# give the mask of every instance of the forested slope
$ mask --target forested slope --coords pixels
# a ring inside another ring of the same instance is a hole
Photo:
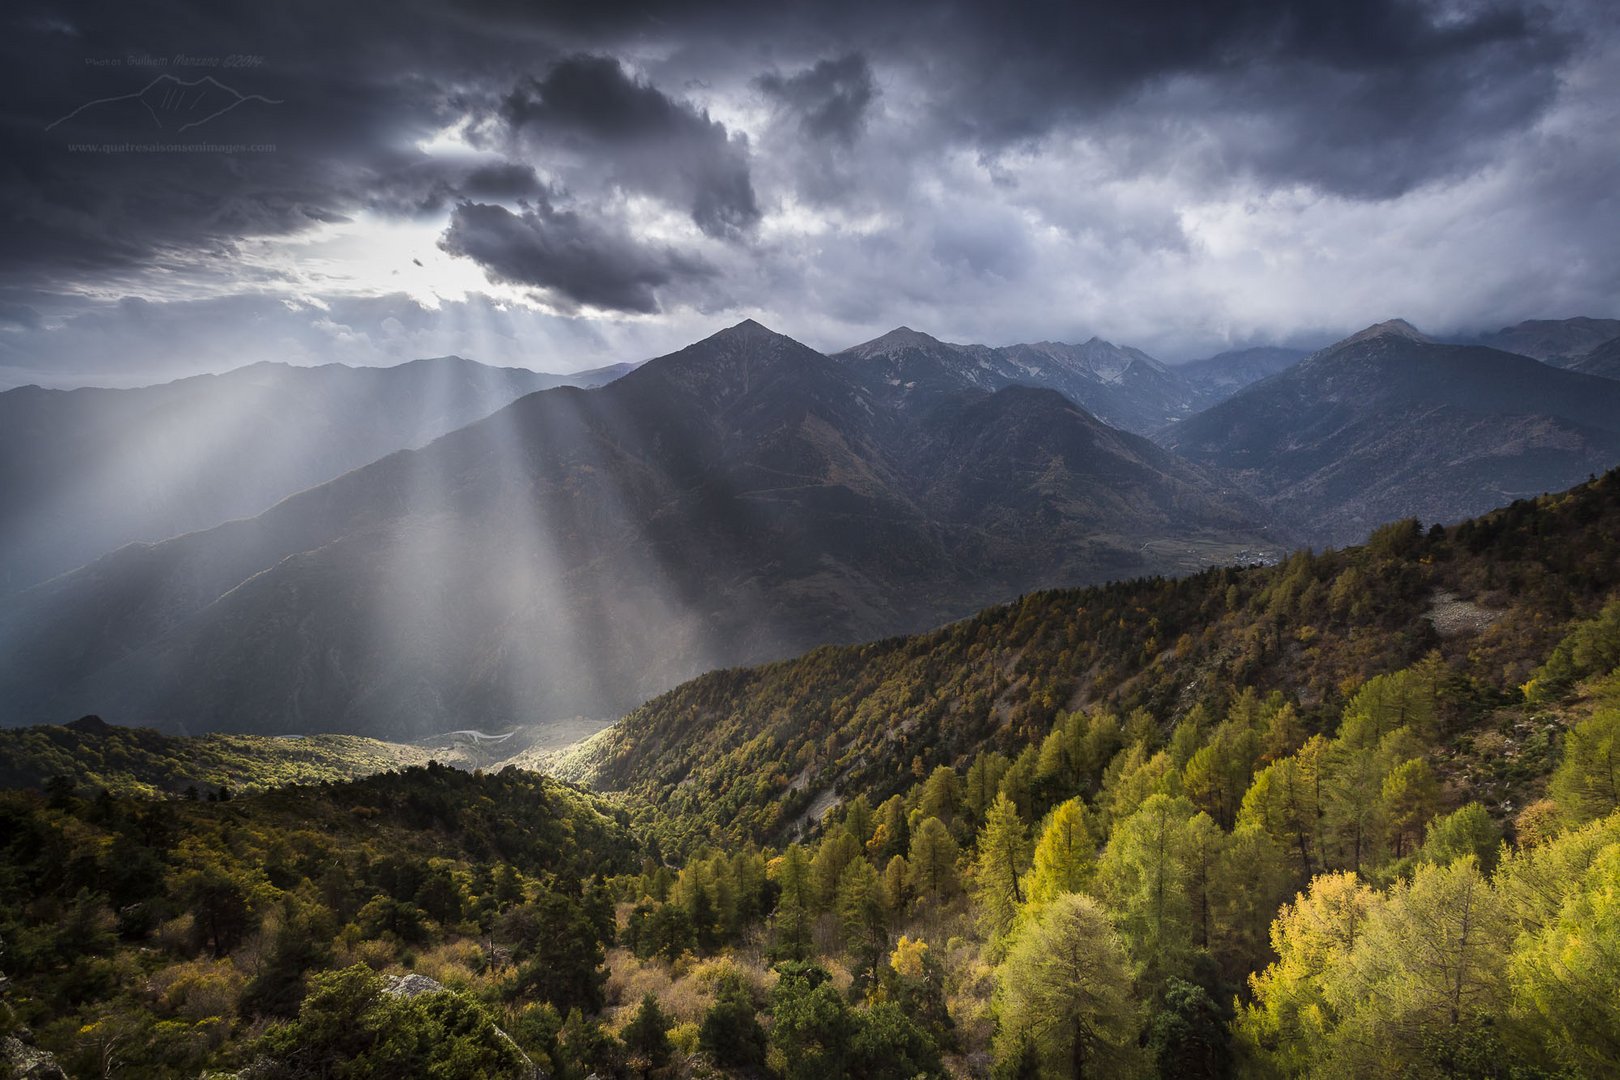
[[[1513,698],[1572,617],[1591,613],[1620,583],[1620,473],[1611,473],[1566,493],[1528,500],[1451,528],[1422,528],[1415,520],[1387,525],[1363,547],[1294,556],[1279,566],[1219,569],[1182,579],[1146,579],[1090,589],[1040,592],[931,633],[848,648],[823,648],[784,663],[710,673],[653,700],[578,750],[560,766],[562,774],[628,795],[633,804],[665,816],[667,832],[681,842],[783,838],[807,807],[835,790],[881,797],[936,764],[961,764],[981,748],[1020,749],[1038,739],[1066,712],[1103,706],[1123,717],[1140,708],[1161,733],[1194,710],[1220,717],[1238,691],[1283,692],[1306,731],[1330,730],[1355,686],[1437,653],[1458,690],[1458,709],[1473,715]]]
[[[170,736],[150,729],[118,727],[91,715],[68,724],[0,730],[0,788],[41,787],[53,781],[81,791],[105,790],[117,795],[205,795],[226,789],[241,795],[280,786],[347,780],[436,760],[443,764],[462,764],[455,751],[435,750],[347,735],[327,734],[286,738],[212,733],[198,736]]]

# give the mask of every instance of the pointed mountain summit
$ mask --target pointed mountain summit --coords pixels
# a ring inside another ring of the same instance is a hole
[[[402,737],[469,727],[488,730],[581,716],[607,719],[697,672],[794,654],[817,644],[866,640],[937,625],[1042,585],[1077,584],[1275,556],[1260,506],[1205,470],[1103,423],[1052,390],[949,385],[930,395],[894,397],[855,360],[836,361],[750,321],[662,357],[599,390],[556,389],[526,396],[483,420],[289,498],[258,516],[152,545],[134,545],[0,605],[0,695],[18,722],[95,712],[131,723],[268,732],[339,730]]]
[[[1234,472],[1254,494],[1320,545],[1357,543],[1380,523],[1412,515],[1426,522],[1459,520],[1522,497],[1565,488],[1620,463],[1620,383],[1556,369],[1527,357],[1488,348],[1437,343],[1398,319],[1350,336],[1166,432],[1160,442],[1189,459]]]
[[[838,355],[863,358],[891,354],[904,349],[914,349],[925,350],[944,349],[961,350],[960,346],[952,345],[930,335],[905,326],[900,326],[874,339],[848,348]]]
[[[1405,319],[1394,318],[1367,327],[1320,351],[1324,353],[1333,353],[1355,344],[1385,338],[1426,343],[1433,343],[1434,339],[1420,331]]]

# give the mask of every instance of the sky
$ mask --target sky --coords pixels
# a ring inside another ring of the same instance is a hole
[[[1397,315],[1434,334],[1488,330],[1527,318],[1620,315],[1620,23],[1602,1],[1472,3],[1453,0],[1111,0],[1030,4],[531,0],[61,4],[13,0],[4,10],[0,166],[0,385],[135,385],[260,362],[383,364],[452,353],[495,364],[566,372],[662,354],[750,316],[819,349],[836,350],[905,324],[949,340],[994,344],[1103,337],[1176,362],[1251,344],[1315,345]]]

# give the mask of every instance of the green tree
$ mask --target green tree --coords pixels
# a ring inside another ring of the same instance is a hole
[[[1231,1049],[1226,1017],[1203,987],[1173,977],[1167,984],[1162,1005],[1156,1012],[1149,1027],[1148,1044],[1160,1077],[1194,1080],[1223,1080],[1232,1073]]]
[[[1130,947],[1142,985],[1157,988],[1171,975],[1185,975],[1193,950],[1195,913],[1191,889],[1189,823],[1198,812],[1187,799],[1155,795],[1146,800],[1138,811],[1115,827],[1097,867],[1097,886],[1112,911]]]
[[[1034,905],[1043,905],[1064,894],[1082,891],[1088,882],[1096,862],[1096,842],[1093,836],[1088,812],[1079,797],[1063,803],[1053,810],[1034,849],[1033,862],[1026,891],[1027,902]]]
[[[911,849],[907,864],[909,887],[921,904],[936,905],[952,897],[960,887],[957,865],[959,850],[956,840],[942,821],[934,816],[922,820],[913,832]]]
[[[1252,772],[1260,752],[1259,738],[1254,729],[1229,719],[1218,726],[1206,744],[1192,755],[1182,773],[1182,786],[1189,799],[1224,828],[1230,829],[1234,824],[1244,795],[1250,784]]]
[[[786,1080],[821,1080],[828,1077],[848,1075],[847,1066],[858,1024],[853,1012],[831,983],[825,970],[806,964],[784,964],[778,966],[779,978],[770,995],[770,1010],[773,1020],[769,1038]]]
[[[755,1005],[746,988],[740,981],[720,986],[714,1004],[704,1016],[699,1032],[699,1047],[720,1067],[755,1073],[764,1071],[768,1046],[766,1032],[759,1022]]]
[[[208,947],[216,958],[230,953],[260,923],[262,888],[252,878],[221,862],[209,859],[179,875],[174,889],[182,903],[192,912],[199,947]]]
[[[881,892],[884,908],[890,914],[896,916],[902,915],[907,910],[911,897],[911,889],[908,883],[910,873],[908,864],[904,856],[896,854],[886,864],[881,879]]]
[[[502,1035],[481,1003],[447,990],[408,998],[385,995],[382,979],[361,965],[342,970],[310,976],[310,989],[294,1021],[271,1028],[259,1042],[259,1051],[272,1061],[296,1063],[292,1075],[303,1077],[342,1077],[348,1080],[385,1080],[407,1076],[436,1077],[445,1080],[514,1080],[529,1075],[530,1064],[512,1040]]]
[[[1360,1075],[1393,1074],[1424,1057],[1424,1040],[1432,1034],[1463,1030],[1506,1013],[1509,1000],[1505,967],[1513,932],[1503,907],[1472,858],[1464,857],[1444,867],[1418,864],[1410,881],[1397,881],[1384,902],[1375,908],[1342,963],[1330,965],[1321,978],[1323,997],[1337,1021],[1328,1034],[1328,1045],[1338,1068]]]
[[[1382,901],[1378,894],[1358,880],[1352,872],[1322,874],[1312,881],[1308,890],[1282,909],[1270,931],[1277,960],[1249,979],[1253,1002],[1243,1007],[1234,1026],[1236,1038],[1257,1075],[1301,1076],[1322,1056],[1322,1048],[1332,1016],[1325,995],[1325,980],[1344,962],[1361,937],[1368,919]]]
[[[812,892],[817,910],[825,911],[831,909],[836,900],[838,884],[845,870],[852,861],[864,858],[864,846],[846,829],[840,825],[832,828],[822,839],[810,864],[810,877]]]
[[[1334,863],[1360,873],[1365,866],[1376,864],[1379,849],[1381,799],[1384,778],[1378,763],[1375,749],[1336,741],[1323,756],[1321,772],[1322,820],[1334,853]]]
[[[873,978],[886,945],[886,923],[881,883],[871,864],[864,857],[851,861],[840,880],[835,907],[843,932],[846,946],[856,963],[856,973],[863,986]]]
[[[1437,810],[1440,797],[1439,784],[1427,763],[1419,758],[1412,758],[1397,765],[1382,781],[1380,797],[1380,815],[1387,831],[1389,845],[1394,857],[1399,858],[1418,845],[1425,826]]]
[[[1502,833],[1483,805],[1471,802],[1451,813],[1434,819],[1428,823],[1425,841],[1416,857],[1422,861],[1445,865],[1465,855],[1472,855],[1486,873],[1495,868],[1500,852]]]
[[[977,754],[968,771],[964,794],[964,804],[974,824],[980,823],[999,790],[1001,781],[1010,763],[1006,756],[996,751]]]
[[[1082,894],[1069,894],[1052,901],[1017,936],[997,972],[997,1057],[1015,1061],[1032,1048],[1046,1075],[1078,1078],[1126,1076],[1134,1072],[1140,1061],[1136,1043],[1140,1012],[1132,995],[1130,971],[1122,942],[1097,902]]]
[[[621,1033],[632,1066],[638,1069],[642,1077],[650,1077],[667,1068],[672,1057],[673,1049],[667,1032],[671,1024],[669,1018],[660,1007],[655,996],[648,991],[643,997],[636,1011]]]
[[[811,945],[813,892],[810,877],[810,862],[801,844],[792,844],[786,850],[776,866],[775,877],[779,890],[779,897],[773,918],[774,930],[773,956],[782,960],[802,960],[808,957]]]
[[[1602,848],[1585,873],[1566,881],[1555,913],[1520,939],[1511,961],[1511,975],[1520,1009],[1538,1022],[1559,1062],[1588,1076],[1620,1076],[1620,948],[1620,842]]]
[[[953,822],[961,806],[962,794],[961,780],[956,771],[948,766],[942,765],[934,769],[923,786],[918,807],[924,817],[936,817],[948,824]]]
[[[1020,879],[1030,859],[1029,843],[1024,823],[1011,799],[1000,793],[987,813],[985,826],[980,834],[974,868],[974,894],[983,928],[994,949],[999,949],[1012,929],[1024,899]]]
[[[1552,777],[1550,792],[1558,808],[1561,820],[1576,826],[1606,816],[1620,808],[1620,708],[1603,708],[1578,724],[1567,734],[1563,759]]]

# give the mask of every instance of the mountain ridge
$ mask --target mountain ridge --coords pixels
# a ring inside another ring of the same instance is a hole
[[[1620,462],[1620,386],[1601,378],[1561,370],[1524,356],[1484,347],[1437,343],[1381,323],[1322,350],[1160,435],[1161,444],[1189,459],[1229,471],[1249,490],[1317,544],[1355,543],[1381,522],[1415,515],[1426,521],[1456,521],[1524,496],[1560,489]]]
[[[602,716],[698,670],[931,625],[1039,584],[1175,571],[1274,551],[1257,505],[1209,474],[1128,433],[1113,431],[1057,393],[947,390],[922,407],[889,405],[845,364],[750,323],[650,362],[601,390],[556,389],[529,395],[478,422],[288,498],[260,516],[110,557],[29,592],[0,627],[8,649],[0,673],[19,720],[96,711],[146,723],[283,731],[314,727],[393,735],[478,723],[535,722],[541,714]],[[989,460],[953,447],[995,448]]]

